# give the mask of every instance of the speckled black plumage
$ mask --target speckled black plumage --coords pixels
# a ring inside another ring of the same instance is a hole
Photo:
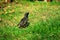
[[[28,26],[29,25],[28,18],[29,12],[26,12],[24,16],[21,20],[18,25],[19,25],[19,28],[22,27],[24,28]]]

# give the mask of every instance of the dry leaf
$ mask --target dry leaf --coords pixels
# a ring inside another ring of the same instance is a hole
[[[11,13],[16,12],[13,10],[11,11],[8,12]]]

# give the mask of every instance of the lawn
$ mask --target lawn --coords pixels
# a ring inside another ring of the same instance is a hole
[[[0,9],[1,10],[0,13],[0,40],[60,40],[60,4],[58,3],[52,3],[54,2],[51,3],[47,2],[49,3],[43,2],[21,2],[17,4],[15,3],[6,4],[8,5],[5,7],[6,8]],[[23,17],[25,13],[25,12],[29,12],[29,21],[30,23],[28,27],[24,28],[18,28],[17,24],[19,23],[19,22]]]

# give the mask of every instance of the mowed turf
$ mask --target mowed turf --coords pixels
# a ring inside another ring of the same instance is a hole
[[[0,12],[0,20],[3,20],[1,21],[0,22],[0,40],[60,40],[60,5],[55,3],[56,4],[51,3],[39,2],[22,2],[17,4],[15,3],[8,4],[5,8],[3,8]],[[29,21],[30,23],[28,27],[24,28],[18,28],[17,24],[19,23],[19,22],[23,17],[25,13],[25,12],[29,12],[30,13],[29,16]]]

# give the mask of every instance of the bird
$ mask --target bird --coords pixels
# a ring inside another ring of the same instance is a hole
[[[26,12],[24,16],[21,20],[18,25],[19,25],[19,28],[22,27],[24,28],[28,26],[29,25],[28,18],[29,12]]]

